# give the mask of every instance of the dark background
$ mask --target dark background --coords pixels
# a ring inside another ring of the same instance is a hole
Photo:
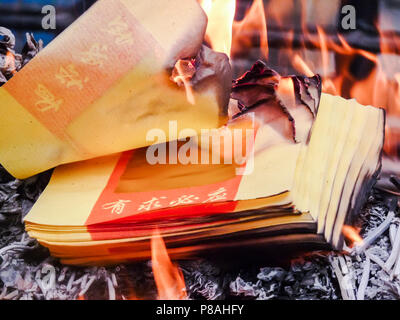
[[[45,44],[49,43],[57,34],[61,32],[94,3],[97,0],[0,0],[0,25],[10,29],[14,32],[17,38],[17,52],[22,47],[22,43],[26,32],[33,32],[36,38],[42,38]],[[343,5],[350,4],[356,6],[358,17],[357,27],[361,28],[367,31],[372,31],[376,22],[379,10],[380,3],[386,2],[390,7],[400,7],[400,1],[388,0],[342,0]],[[41,12],[42,7],[49,4],[55,6],[57,10],[57,30],[44,30],[40,27],[43,16]],[[251,3],[251,0],[240,0],[239,3],[245,6]],[[264,1],[266,4],[270,1]]]
[[[33,32],[36,39],[42,39],[45,45],[72,23],[79,16],[93,4],[97,0],[0,0],[0,25],[12,30],[17,37],[16,51],[18,52],[22,49],[26,32]],[[400,10],[400,0],[342,0],[342,5],[348,4],[355,5],[357,13],[357,28],[369,33],[377,32],[375,26],[378,22],[379,12],[385,11]],[[43,30],[41,26],[41,22],[44,15],[41,12],[42,7],[46,5],[54,5],[57,10],[57,26],[56,30]],[[251,4],[252,0],[238,0],[238,8],[246,8]],[[244,10],[239,9],[237,13],[239,16],[243,14]],[[340,31],[340,23],[337,23],[337,30]],[[264,0],[267,8],[269,0]]]
[[[13,31],[16,37],[16,51],[20,52],[25,42],[25,32],[32,32],[36,39],[42,39],[46,46],[50,41],[67,27],[97,0],[0,0],[0,25]],[[56,30],[42,30],[42,19],[44,16],[41,12],[43,6],[50,5],[55,6],[57,13],[57,25]]]

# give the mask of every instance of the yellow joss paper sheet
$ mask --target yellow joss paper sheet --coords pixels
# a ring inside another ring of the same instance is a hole
[[[93,158],[149,145],[154,142],[146,139],[147,132],[154,128],[162,129],[166,134],[166,140],[170,139],[169,132],[169,121],[176,121],[177,131],[188,127],[198,132],[202,129],[219,127],[226,119],[226,101],[220,87],[224,81],[212,81],[200,84],[201,89],[191,88],[193,97],[188,98],[184,89],[171,80],[171,72],[177,60],[196,56],[201,48],[208,18],[195,0],[162,0],[142,1],[120,0],[100,0],[41,52],[8,82],[0,90],[0,163],[16,178],[25,178],[61,164]],[[225,55],[222,62],[230,82],[231,78],[228,60]]]
[[[165,164],[151,165],[146,162],[144,148],[106,157],[61,166],[56,169],[46,190],[25,219],[27,223],[39,225],[80,227],[114,223],[143,222],[173,217],[182,218],[190,216],[199,216],[217,212],[223,213],[248,210],[265,207],[284,206],[291,203],[291,197],[288,192],[292,186],[295,168],[300,146],[295,144],[289,144],[284,146],[279,145],[255,156],[253,173],[246,175],[236,175],[235,164]],[[193,174],[201,175],[203,180],[199,183],[194,183]],[[286,156],[283,160],[276,155],[285,152]],[[274,168],[283,165],[285,169],[279,172]],[[275,183],[264,183],[271,180]]]

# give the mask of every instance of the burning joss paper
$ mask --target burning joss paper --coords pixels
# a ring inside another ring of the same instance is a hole
[[[1,64],[0,82],[9,81],[0,88],[0,162],[14,177],[25,178],[61,164],[93,158],[149,145],[155,141],[146,140],[146,134],[150,129],[157,128],[167,133],[165,140],[173,139],[169,134],[169,120],[176,120],[178,130],[189,127],[195,132],[209,128],[216,128],[226,122],[230,88],[232,76],[228,57],[202,46],[208,18],[195,0],[147,1],[114,0],[97,2],[79,19],[19,71],[11,62],[23,65],[40,49],[40,45],[29,37],[24,57],[13,55],[13,35],[7,36],[7,43],[0,43],[7,51],[6,62]]]
[[[65,263],[79,265],[110,264],[150,258],[150,241],[155,234],[162,236],[173,258],[185,258],[211,252],[261,247],[263,251],[293,248],[304,250],[334,247],[341,250],[344,243],[342,231],[344,225],[350,225],[364,202],[379,173],[384,136],[384,113],[381,109],[360,105],[355,101],[320,93],[320,78],[283,77],[268,68],[261,62],[257,62],[250,71],[234,82],[228,124],[216,131],[222,132],[248,128],[254,129],[249,151],[245,155],[243,163],[234,162],[235,154],[221,151],[225,149],[211,147],[205,141],[216,136],[217,132],[175,145],[173,141],[156,145],[161,153],[171,157],[171,148],[186,148],[190,142],[198,158],[207,153],[211,158],[217,154],[223,161],[219,163],[175,163],[171,162],[150,164],[147,156],[154,146],[146,147],[106,157],[61,166],[56,169],[48,187],[25,219],[27,232]],[[225,145],[233,142],[224,140]]]

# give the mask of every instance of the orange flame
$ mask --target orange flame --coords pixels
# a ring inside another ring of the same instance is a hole
[[[269,17],[275,21],[282,29],[283,27],[286,19],[290,18],[292,12],[293,12],[295,5],[294,0],[270,0],[268,3],[267,10]]]
[[[360,235],[360,230],[359,228],[355,228],[351,226],[347,225],[344,225],[342,229],[342,232],[345,237],[350,241],[351,241],[352,246],[358,244],[356,245],[361,245],[363,242],[363,240],[361,236]]]
[[[225,53],[231,57],[236,55],[236,49],[251,48],[251,42],[254,34],[257,34],[259,38],[259,46],[263,57],[268,58],[269,48],[268,44],[267,29],[265,10],[263,0],[254,0],[251,6],[246,13],[244,18],[240,21],[235,21],[236,5],[236,0],[199,0],[201,5],[208,16],[208,24],[206,34],[206,39],[214,50]]]
[[[167,249],[163,240],[159,233],[156,231],[151,240],[152,267],[156,285],[158,290],[158,299],[163,300],[182,300],[187,298],[186,288],[183,275],[179,268],[170,261]]]
[[[232,43],[232,26],[234,19],[236,8],[236,0],[200,0],[200,3],[208,17],[208,24],[206,34],[206,39],[215,51],[222,52],[230,56]]]
[[[323,73],[323,77],[327,77],[329,72],[329,54],[327,42],[327,38],[326,34],[321,27],[317,26],[317,31],[319,36],[319,40],[321,49],[322,59]]]
[[[311,69],[309,65],[297,54],[296,53],[292,62],[293,67],[298,71],[307,76],[310,77],[314,76],[315,74]]]
[[[310,7],[307,0],[299,0],[300,6],[294,0],[270,0],[265,11],[263,0],[254,0],[241,21],[235,21],[236,0],[198,0],[207,14],[209,22],[206,34],[206,38],[214,50],[224,52],[233,59],[245,56],[254,56],[254,48],[258,46],[260,57],[269,60],[269,51],[267,21],[266,13],[274,28],[280,28],[282,36],[282,46],[284,50],[280,50],[278,61],[289,61],[295,70],[310,77],[319,71],[323,77],[323,92],[342,96],[346,98],[354,98],[361,104],[383,107],[387,110],[389,121],[392,116],[398,117],[387,122],[386,132],[387,136],[384,149],[387,154],[400,156],[399,150],[400,140],[400,85],[398,75],[388,75],[391,62],[382,62],[382,55],[378,55],[365,50],[352,47],[342,35],[330,36],[321,25],[311,26],[309,15]],[[383,55],[400,54],[400,37],[392,32],[384,32],[378,28],[380,36],[380,48]],[[358,79],[351,71],[352,64],[356,56],[362,56],[371,62],[375,67],[371,73],[362,79]],[[293,44],[294,36],[299,33],[300,29],[304,37],[299,39],[304,45],[300,48],[294,48]],[[316,49],[306,49],[306,41],[314,45],[320,52],[320,59],[316,59],[310,51],[316,52]],[[297,21],[296,14],[300,20],[297,27],[287,28],[288,21]],[[316,33],[311,31],[316,28]]]
[[[267,22],[265,14],[265,10],[263,0],[254,0],[250,8],[246,13],[244,18],[240,21],[234,21],[233,24],[232,52],[232,56],[236,56],[238,49],[248,49],[252,47],[251,41],[253,36],[256,35],[259,37],[259,47],[261,51],[262,56],[266,59],[268,59],[269,53],[268,37],[267,28]]]
[[[342,35],[338,35],[339,42],[340,41],[342,46],[339,46],[334,43],[332,44],[332,48],[338,53],[351,55],[352,54],[358,54],[368,59],[373,62],[377,63],[378,62],[377,55],[367,51],[360,49],[356,49],[351,47]]]

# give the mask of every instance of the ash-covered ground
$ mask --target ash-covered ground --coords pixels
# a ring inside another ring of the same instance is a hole
[[[286,266],[280,266],[228,268],[210,260],[200,260],[180,262],[190,299],[298,299],[302,300],[315,299],[400,299],[400,282],[391,271],[384,271],[383,263],[390,258],[394,239],[389,236],[391,229],[395,230],[400,221],[397,211],[397,200],[395,205],[380,193],[376,191],[361,214],[362,236],[367,239],[384,223],[390,225],[383,234],[372,240],[371,245],[363,251],[352,250],[351,253],[317,252],[294,259]],[[0,167],[0,299],[157,299],[157,292],[152,273],[151,262],[146,262],[106,268],[102,267],[80,268],[64,266],[48,255],[48,251],[26,235],[22,220],[47,184],[50,173],[42,174],[23,181],[13,179],[4,169]]]

